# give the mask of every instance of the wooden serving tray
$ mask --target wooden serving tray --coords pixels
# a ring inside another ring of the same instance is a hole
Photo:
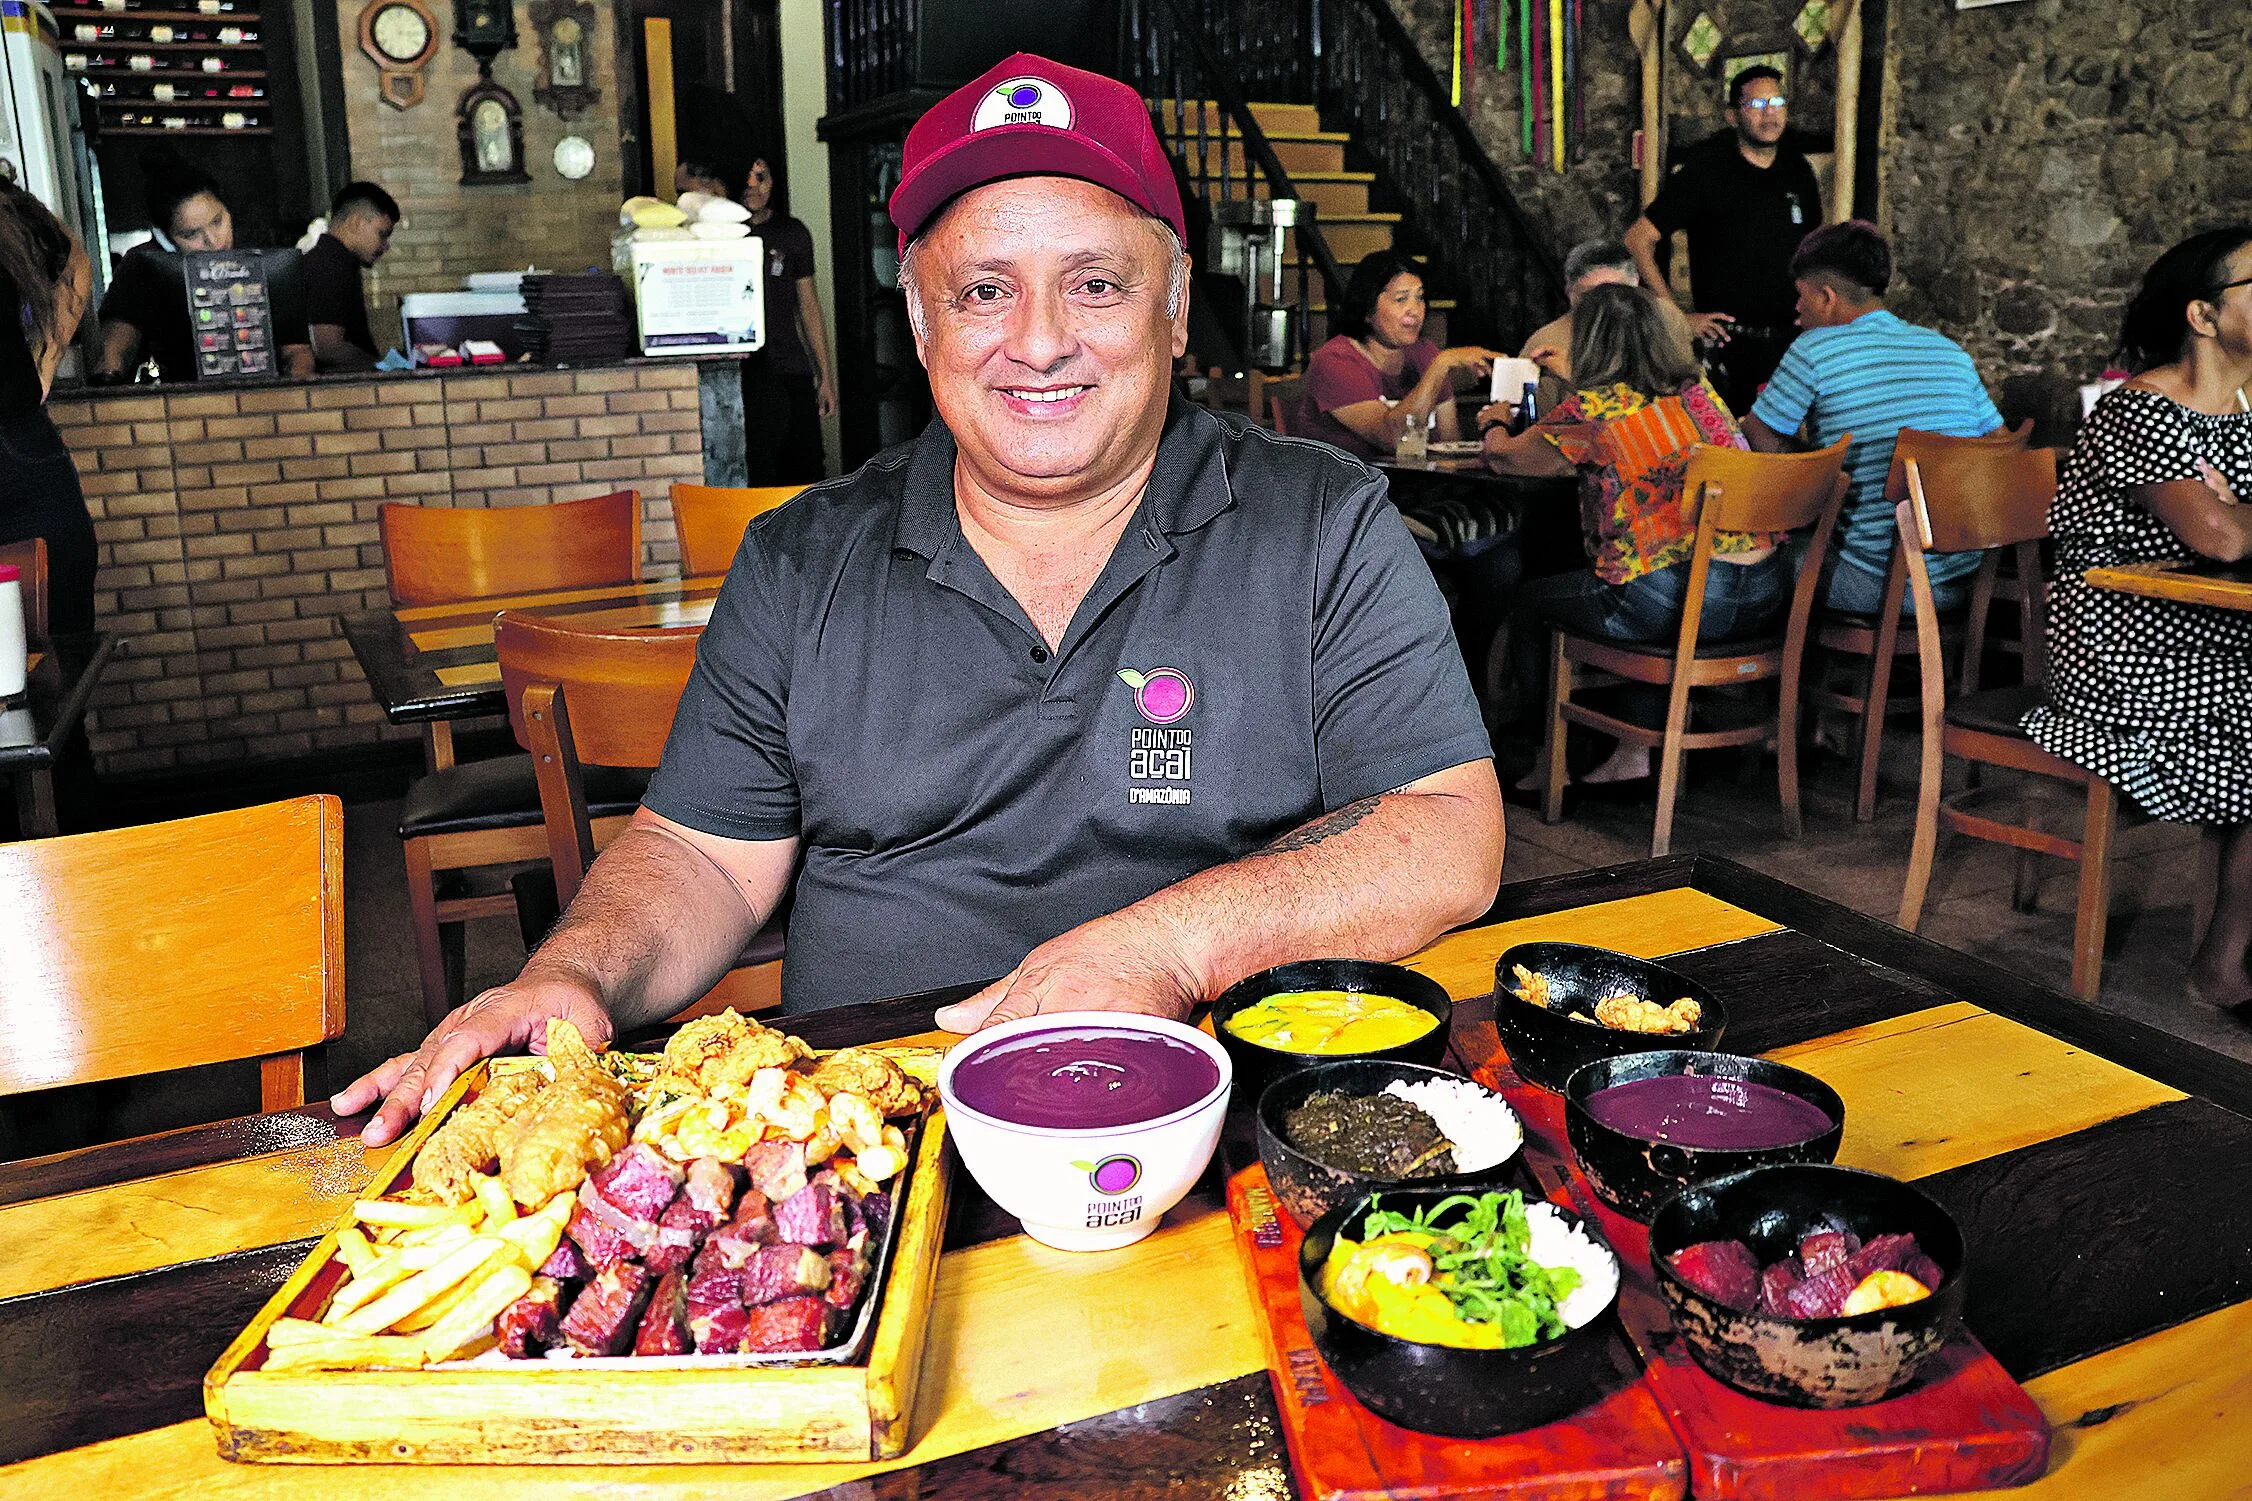
[[[1527,1158],[1543,1184],[1557,1183],[1573,1207],[1596,1224],[1621,1261],[1620,1318],[1645,1360],[1644,1377],[1687,1453],[1693,1493],[1702,1501],[1798,1501],[1905,1496],[2019,1486],[2039,1478],[2046,1468],[2051,1433],[2039,1407],[1966,1328],[1934,1358],[1913,1390],[1878,1404],[1835,1410],[1809,1410],[1771,1403],[1738,1392],[1705,1372],[1676,1338],[1650,1264],[1647,1227],[1614,1211],[1595,1194],[1568,1152],[1562,1097],[1523,1082],[1497,1055],[1473,1076],[1504,1094],[1525,1125]]]
[[[1511,1501],[1678,1501],[1687,1490],[1687,1469],[1680,1447],[1648,1388],[1623,1371],[1611,1393],[1565,1420],[1525,1432],[1476,1441],[1427,1435],[1396,1426],[1368,1410],[1345,1389],[1316,1353],[1301,1308],[1297,1264],[1302,1234],[1279,1209],[1262,1167],[1255,1164],[1232,1176],[1227,1197],[1237,1245],[1265,1337],[1268,1367],[1299,1492],[1304,1501],[1441,1501],[1445,1498],[1507,1498]],[[1622,1347],[1618,1357],[1630,1366],[1633,1355]]]
[[[909,1173],[890,1265],[865,1363],[787,1368],[728,1363],[728,1357],[518,1363],[428,1370],[263,1371],[266,1332],[281,1316],[313,1317],[344,1274],[334,1231],[324,1237],[204,1377],[205,1406],[223,1459],[295,1463],[620,1463],[866,1460],[895,1457],[906,1448],[941,1249],[948,1195],[945,1114],[934,1102],[925,1118]],[[482,1085],[489,1064],[466,1073],[393,1153],[366,1191],[371,1197],[406,1184],[416,1150],[444,1118]]]

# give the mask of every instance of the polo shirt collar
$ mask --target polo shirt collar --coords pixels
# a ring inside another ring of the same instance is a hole
[[[1221,423],[1209,412],[1185,401],[1177,393],[1172,397],[1141,515],[1141,529],[1152,538],[1195,532],[1235,505],[1221,445]],[[959,534],[953,476],[958,447],[941,418],[934,416],[907,456],[901,483],[899,518],[895,528],[895,545],[932,560]]]

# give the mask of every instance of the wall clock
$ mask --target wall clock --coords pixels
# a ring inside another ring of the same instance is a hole
[[[542,57],[533,91],[536,101],[566,120],[594,105],[601,95],[592,78],[592,54],[597,16],[590,0],[533,0],[527,13],[541,44]]]
[[[530,179],[524,168],[522,112],[517,100],[503,87],[487,77],[466,91],[457,108],[457,134],[462,164],[463,185],[498,185],[527,183]]]
[[[481,78],[490,79],[493,60],[499,51],[514,48],[517,40],[512,0],[456,0],[455,43],[478,59]]]
[[[420,103],[424,94],[423,68],[436,50],[438,34],[433,14],[421,0],[371,0],[359,13],[360,50],[379,68],[380,92],[384,102],[402,111]]]

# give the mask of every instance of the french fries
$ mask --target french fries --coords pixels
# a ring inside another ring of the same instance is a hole
[[[404,1199],[356,1200],[350,1222],[337,1234],[338,1255],[349,1271],[319,1320],[281,1318],[268,1332],[266,1369],[367,1369],[412,1368],[489,1349],[496,1317],[529,1289],[532,1274],[555,1253],[573,1212],[576,1197],[566,1191],[531,1212],[521,1212],[495,1176],[479,1176],[470,1201],[449,1206]]]

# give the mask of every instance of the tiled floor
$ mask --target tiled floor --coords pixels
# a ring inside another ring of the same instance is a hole
[[[1723,855],[1890,922],[1897,912],[1913,817],[1912,767],[1892,764],[1875,823],[1852,823],[1847,768],[1824,758],[1806,771],[1806,834],[1796,842],[1778,834],[1772,761],[1754,775],[1733,771],[1727,761],[1695,766],[1676,824],[1673,849]],[[2143,822],[2124,829],[2118,844],[2109,946],[2099,1004],[2237,1057],[2252,1060],[2252,1028],[2183,1000],[2197,859],[2195,829]],[[337,1084],[420,1039],[422,1024],[394,801],[370,801],[348,808],[346,871],[347,1032],[330,1053],[330,1077]],[[2068,977],[2076,876],[2069,867],[2053,862],[2034,913],[2018,913],[2011,905],[2012,854],[1996,847],[1955,839],[1943,843],[1923,932],[2061,990]],[[1510,808],[1506,880],[1522,880],[1641,858],[1648,850],[1651,807],[1647,799],[1581,802],[1570,821],[1549,827],[1525,809]],[[102,1136],[128,1135],[256,1109],[255,1075],[241,1066],[203,1070],[131,1086],[103,1101],[98,1126]],[[507,980],[522,961],[523,946],[511,921],[472,924],[468,945],[470,991]]]

